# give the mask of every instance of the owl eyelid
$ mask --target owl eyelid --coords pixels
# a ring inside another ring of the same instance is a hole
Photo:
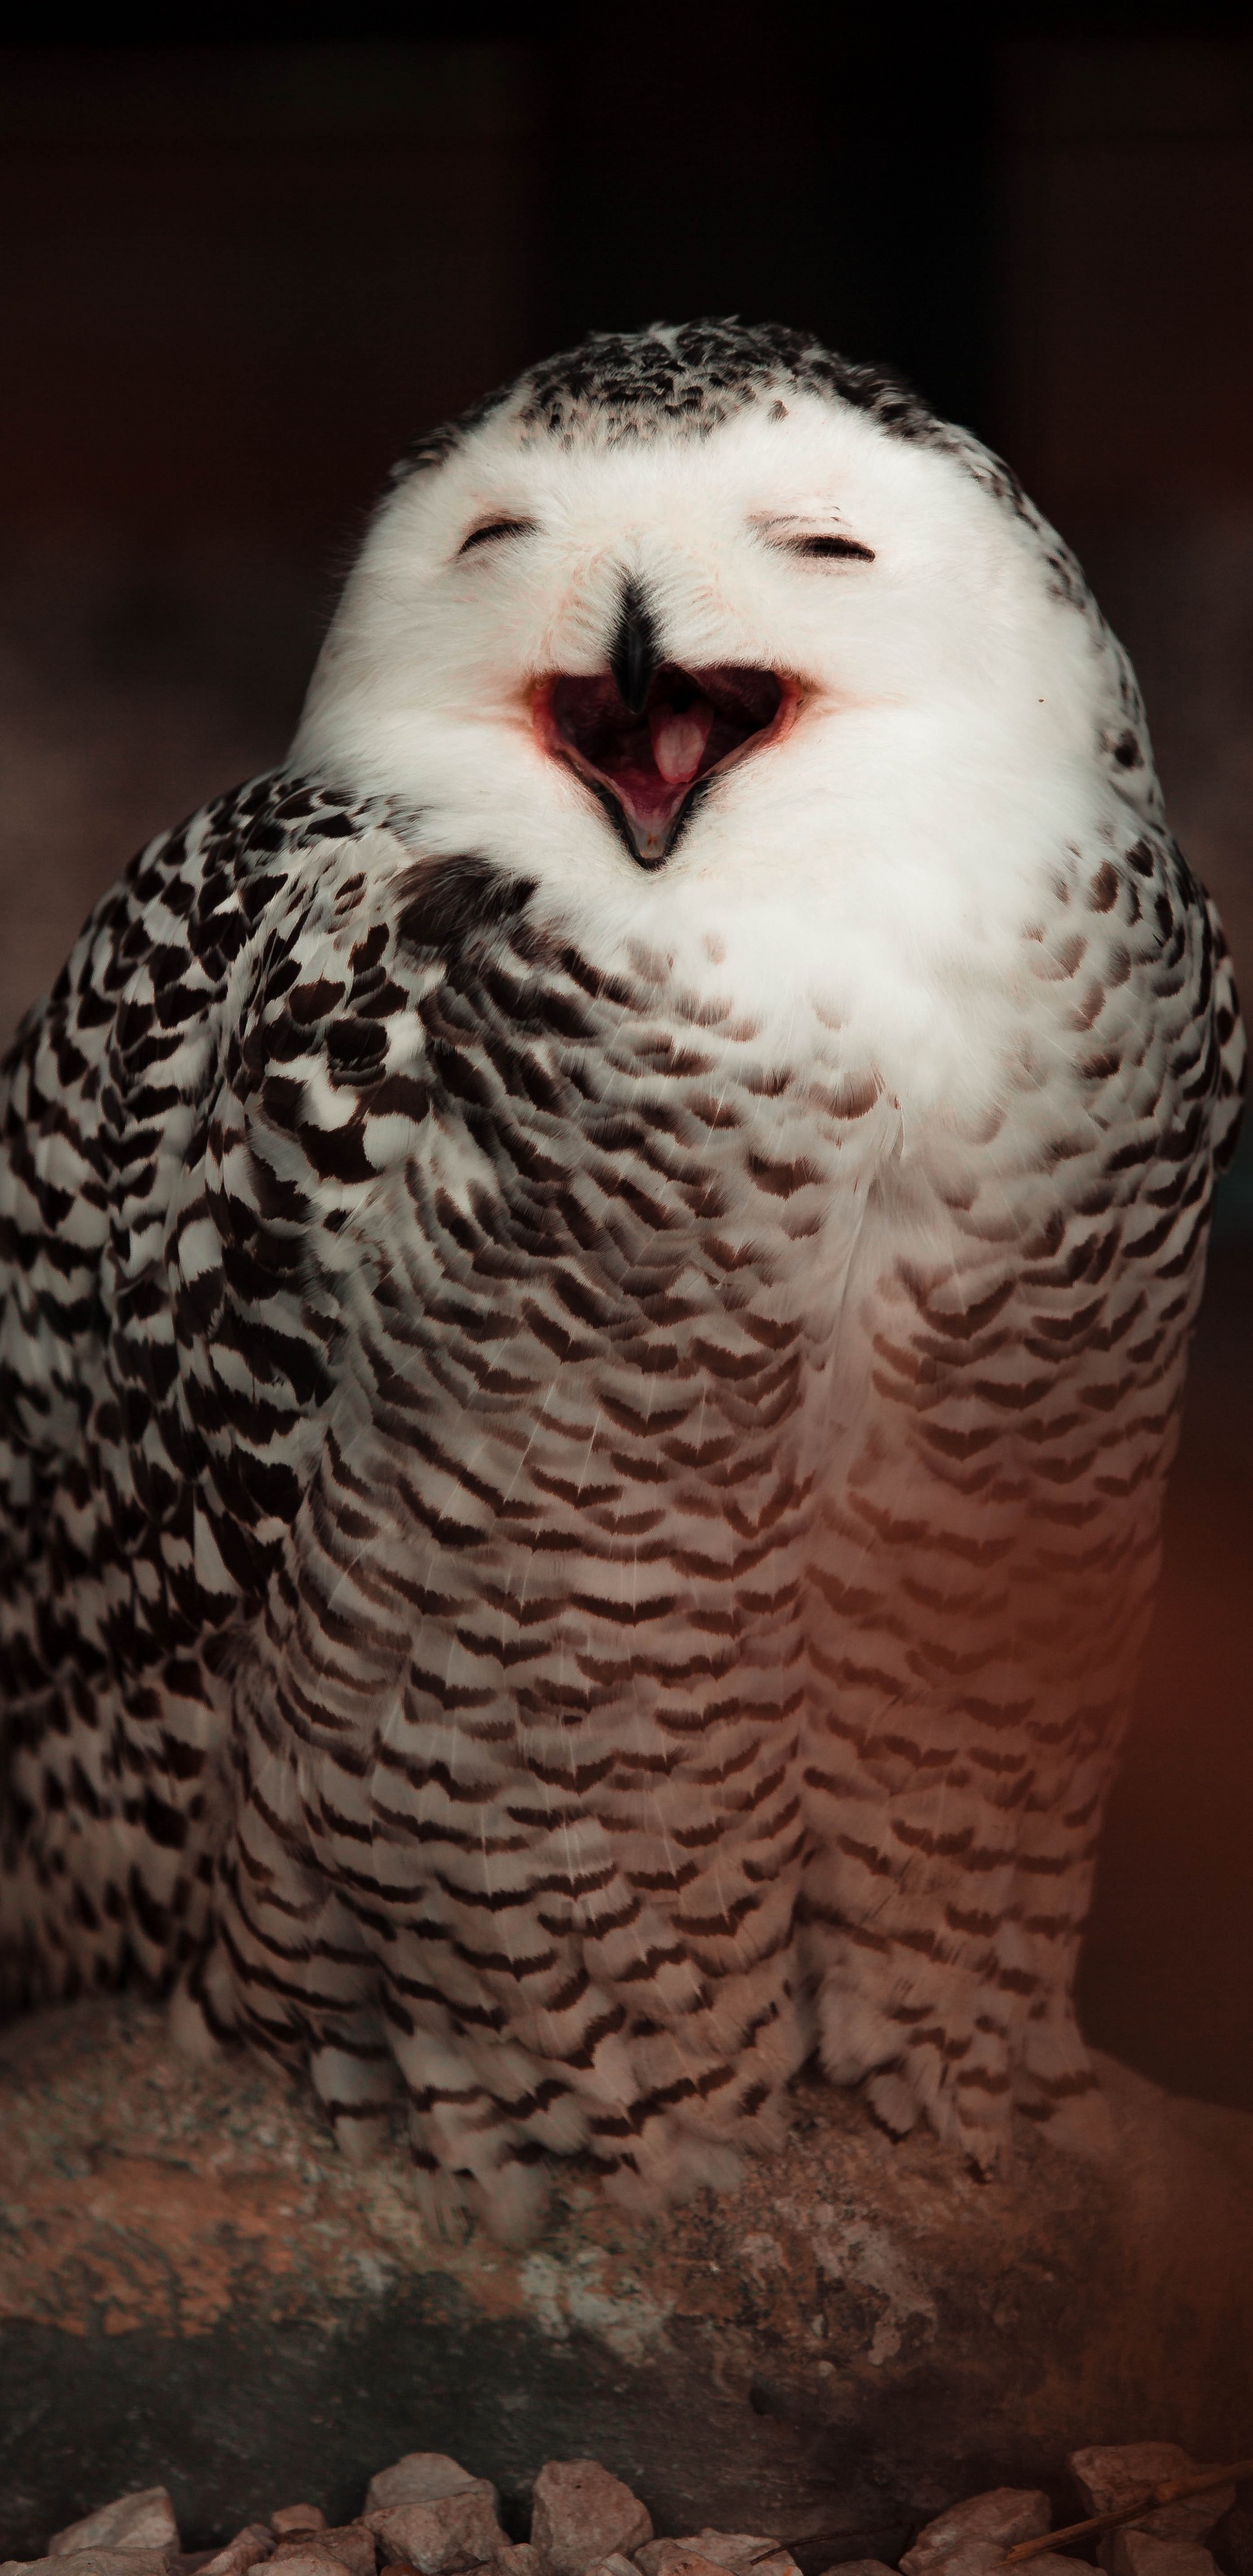
[[[483,523],[469,532],[457,549],[459,558],[480,545],[519,535],[535,532],[537,522],[528,518],[501,517]]]
[[[782,540],[787,551],[813,559],[830,559],[834,558],[874,562],[875,551],[859,541],[847,536],[824,533]]]
[[[778,515],[763,514],[750,523],[772,548],[812,559],[839,559],[871,562],[875,560],[875,550],[856,538],[837,530],[805,527],[803,513]]]

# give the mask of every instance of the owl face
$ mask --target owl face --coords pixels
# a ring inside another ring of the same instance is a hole
[[[1051,592],[1038,538],[950,453],[890,434],[854,406],[790,387],[777,401],[753,402],[701,437],[662,425],[644,440],[536,430],[508,403],[392,494],[369,533],[317,671],[293,760],[420,812],[423,849],[479,853],[533,879],[566,917],[673,951],[698,939],[740,954],[744,981],[794,991],[798,973],[873,993],[912,972],[933,983],[950,958],[963,991],[980,956],[994,982],[1057,850],[1110,794],[1096,755],[1099,642],[1085,616]]]

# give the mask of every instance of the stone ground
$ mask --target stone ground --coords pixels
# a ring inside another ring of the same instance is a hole
[[[161,2014],[125,1999],[73,2007],[11,2027],[0,2048],[0,2555],[36,2555],[47,2532],[126,2488],[168,2484],[187,2546],[222,2538],[281,2497],[309,2497],[338,2525],[357,2511],[364,2481],[379,2463],[415,2447],[448,2452],[495,2480],[515,2514],[544,2459],[594,2455],[644,2499],[659,2531],[762,2530],[782,2536],[811,2576],[841,2557],[897,2558],[917,2523],[954,2498],[1007,2481],[1055,2489],[1059,2463],[1081,2443],[1169,2436],[1203,2459],[1239,2458],[1253,2423],[1253,2117],[1168,2097],[1111,2061],[1103,2069],[1119,2142],[1112,2163],[1092,2165],[1053,2149],[1024,2124],[1011,2176],[980,2184],[928,2134],[895,2144],[871,2123],[857,2097],[803,2083],[789,2143],[729,2195],[704,2194],[661,2220],[630,2221],[572,2164],[546,2237],[528,2253],[506,2253],[470,2229],[453,2241],[424,2234],[403,2155],[355,2171],[336,2152],[311,2097],[234,2058],[203,2072],[171,2057]]]
[[[0,2562],[0,2576],[246,2576],[263,2565],[275,2576],[803,2576],[802,2566],[777,2537],[704,2526],[694,2535],[657,2535],[647,2505],[599,2462],[582,2456],[542,2463],[521,2514],[527,2536],[518,2540],[497,2488],[445,2453],[412,2452],[372,2474],[358,2516],[336,2527],[308,2500],[276,2507],[265,2521],[256,2515],[216,2549],[187,2550],[172,2496],[164,2486],[114,2496],[48,2537],[46,2557]],[[919,2526],[898,2561],[900,2576],[1002,2576],[1007,2561],[1031,2560],[1034,2576],[1066,2576],[1099,2560],[1110,2576],[1244,2576],[1248,2513],[1230,2466],[1200,2464],[1176,2444],[1150,2440],[1127,2445],[1083,2445],[1064,2464],[1071,2499],[1059,2524],[1046,2490],[1004,2486],[957,2498]],[[847,2576],[894,2576],[884,2561],[864,2557],[836,2562]],[[1059,2554],[1078,2543],[1081,2557]]]

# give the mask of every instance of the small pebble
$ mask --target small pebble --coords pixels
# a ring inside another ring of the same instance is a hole
[[[884,2562],[871,2558],[864,2558],[840,2563],[824,2572],[824,2576],[893,2576],[893,2572]]]
[[[354,2570],[367,2565],[372,2576],[377,2565],[373,2535],[362,2517],[346,2524],[322,2528],[306,2534],[293,2533],[290,2539],[279,2541],[275,2551],[275,2562],[284,2561],[288,2551],[295,2548],[312,2548]]]
[[[259,2524],[251,2524],[244,2527],[218,2551],[207,2558],[200,2571],[200,2576],[246,2576],[246,2571],[270,2557],[276,2547],[273,2532]]]
[[[306,2533],[294,2532],[290,2538],[279,2542],[272,2561],[276,2576],[307,2576],[333,2576],[337,2567],[348,2571],[348,2576],[376,2576],[376,2537],[363,2521],[332,2529],[324,2528]]]
[[[634,2562],[648,2576],[668,2576],[670,2560],[656,2557],[660,2550],[687,2550],[716,2568],[727,2568],[731,2576],[800,2576],[792,2550],[784,2550],[778,2540],[763,2540],[752,2532],[705,2532],[689,2532],[685,2540],[652,2540],[634,2555]]]
[[[180,2550],[179,2532],[169,2492],[162,2486],[121,2496],[91,2512],[52,2536],[48,2544],[48,2556],[55,2557],[81,2553],[91,2547],[127,2552],[168,2549],[175,2552]]]
[[[705,2556],[693,2543],[670,2539],[652,2543],[647,2554],[650,2563],[642,2576],[723,2576],[716,2562]]]
[[[280,2541],[296,2535],[324,2531],[327,2520],[321,2508],[307,2503],[299,2503],[277,2509],[270,2517],[270,2528]]]
[[[651,2516],[627,2486],[593,2459],[547,2462],[534,2480],[531,2539],[544,2576],[583,2576],[592,2565],[618,2553],[630,2558],[654,2537]]]
[[[1094,2576],[1093,2561],[1079,2558],[1078,2554],[1042,2551],[1020,2570],[1008,2570],[1008,2576]]]
[[[440,2501],[448,2496],[489,2486],[489,2482],[477,2478],[448,2455],[412,2453],[371,2477],[365,2500],[365,2514],[396,2506]]]
[[[171,2550],[123,2550],[90,2545],[85,2549],[50,2555],[26,2562],[8,2561],[0,2563],[10,2576],[15,2568],[38,2572],[38,2576],[170,2576],[171,2562],[176,2553]]]
[[[981,2576],[1000,2563],[1008,2549],[1026,2539],[1042,2536],[1049,2528],[1051,2517],[1048,2496],[1041,2491],[1002,2487],[979,2494],[953,2506],[927,2524],[900,2561],[901,2576]]]
[[[1116,2530],[1112,2555],[1112,2576],[1218,2576],[1215,2559],[1202,2544],[1193,2540],[1163,2537],[1133,2525]]]
[[[368,2508],[364,2519],[388,2561],[401,2561],[421,2576],[462,2576],[495,2560],[509,2545],[496,2514],[496,2492],[489,2482],[460,2472],[463,2484],[423,2501],[394,2502]],[[372,2494],[382,2481],[374,2480]]]
[[[1116,2446],[1096,2446],[1073,2453],[1068,2464],[1089,2512],[1097,2514],[1114,2510],[1161,2481],[1203,2475],[1203,2466],[1175,2444],[1158,2441]],[[1131,2528],[1165,2538],[1202,2541],[1235,2502],[1235,2487],[1229,2485],[1146,2512]],[[1107,2566],[1112,2564],[1113,2539],[1107,2534],[1100,2554]]]

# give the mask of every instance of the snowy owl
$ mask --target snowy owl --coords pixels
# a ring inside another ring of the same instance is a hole
[[[1100,1817],[1147,1616],[1213,1181],[1237,1122],[1241,1034],[1220,925],[1167,832],[1135,682],[1071,558],[998,461],[893,380],[784,329],[709,322],[592,339],[417,446],[392,478],[345,587],[287,763],[153,842],[99,908],[9,1056],[1,1099],[0,1533],[6,1707],[4,1977],[12,2003],[70,1997],[131,1976],[166,1991],[189,2044],[239,2036],[310,2077],[348,2151],[366,2152],[400,2099],[430,2205],[469,2204],[504,2241],[535,2231],[552,2157],[583,2152],[616,2196],[643,2207],[736,2172],[739,2149],[778,2137],[791,2077],[811,2058],[898,2133],[922,2113],[984,2171],[1004,2157],[1013,2111],[1078,2138],[1100,2115],[1070,1996]]]

